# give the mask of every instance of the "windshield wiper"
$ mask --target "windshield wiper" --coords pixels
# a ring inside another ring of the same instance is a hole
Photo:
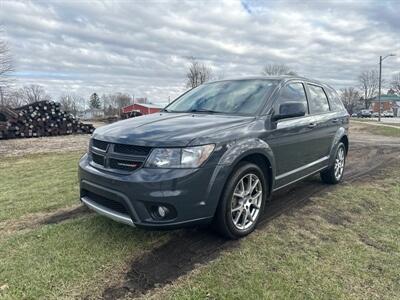
[[[206,109],[193,109],[187,112],[196,113],[196,112],[203,113],[222,113],[219,111],[212,110]]]
[[[159,111],[161,112],[171,112],[165,108],[164,108]]]

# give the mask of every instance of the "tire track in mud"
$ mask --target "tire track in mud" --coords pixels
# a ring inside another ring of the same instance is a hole
[[[42,220],[40,222],[41,225],[47,225],[60,223],[66,220],[73,219],[86,215],[92,212],[86,206],[82,205],[79,206],[71,210],[61,211],[63,212],[57,212],[48,216]]]
[[[77,205],[75,206],[66,208],[62,208],[52,212],[44,213],[35,213],[24,216],[16,220],[7,220],[0,223],[0,235],[7,236],[19,231],[28,230],[32,230],[44,225],[48,225],[61,223],[68,220],[72,220],[93,213],[86,206],[82,205]]]
[[[153,289],[158,288],[170,283],[193,270],[199,265],[208,263],[216,258],[225,250],[230,250],[239,246],[242,241],[233,241],[227,240],[207,230],[201,229],[187,229],[176,234],[167,242],[131,262],[129,269],[121,283],[105,288],[102,294],[102,299],[115,299],[127,297],[135,297],[145,294]],[[294,209],[307,205],[311,197],[334,188],[335,186],[324,184],[315,176],[275,193],[271,201],[267,204],[266,209],[256,230],[262,230],[269,222],[277,217]],[[386,147],[372,146],[368,144],[357,143],[349,152],[347,167],[344,176],[344,182],[351,182],[361,178],[399,158],[399,147]]]

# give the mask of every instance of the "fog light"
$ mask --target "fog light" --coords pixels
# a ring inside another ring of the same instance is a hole
[[[158,209],[158,213],[161,218],[164,218],[169,212],[168,208],[167,208],[163,206],[159,206]]]

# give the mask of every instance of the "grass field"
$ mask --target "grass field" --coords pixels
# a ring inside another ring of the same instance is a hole
[[[82,153],[76,152],[71,153],[55,154],[49,155],[43,154],[12,158],[6,158],[0,159],[0,177],[2,181],[0,188],[0,222],[5,220],[18,218],[28,213],[32,213],[50,211],[62,207],[77,203],[78,196],[77,163]]]
[[[358,119],[356,123],[357,125],[357,129],[364,133],[368,133],[379,136],[396,137],[400,137],[400,123],[395,125],[399,127],[398,128],[386,126],[382,126],[370,124],[361,124],[359,120]],[[363,123],[367,123],[368,122],[364,122],[360,121]]]
[[[0,230],[0,298],[12,299],[65,298],[83,294],[93,288],[91,294],[95,295],[99,284],[103,284],[109,280],[110,274],[118,274],[127,262],[150,247],[165,240],[168,235],[155,232],[148,232],[122,225],[94,214],[89,214],[83,217],[58,224],[47,225],[31,230],[20,230],[11,235],[2,235]],[[0,228],[6,229],[1,224],[15,222],[40,212],[51,212],[60,208],[78,204],[77,163],[82,153],[72,153],[68,154],[56,154],[36,155],[14,158],[0,159],[0,176],[2,183],[0,187]]]
[[[375,135],[379,135],[391,137],[400,137],[400,127],[398,128],[391,127],[379,126],[369,125],[368,127],[363,130],[366,131],[370,133]]]
[[[239,242],[239,246],[224,252],[215,261],[199,267],[173,284],[145,296],[162,299],[280,298],[317,299],[321,298],[366,299],[393,299],[400,294],[399,276],[400,262],[400,214],[400,170],[398,166],[379,179],[343,185],[322,196],[314,198],[310,203],[292,213],[282,215]],[[34,216],[41,219],[43,211],[49,214],[61,208],[78,204],[78,196],[76,166],[81,153],[35,155],[13,158],[0,158],[0,175],[2,179],[0,192],[0,299],[64,299],[100,296],[106,286],[124,276],[130,262],[152,248],[168,241],[175,233],[145,231],[123,225],[94,214],[86,214],[63,222],[18,230],[6,235],[1,232],[4,224],[10,224]]]
[[[388,125],[393,126],[400,127],[400,123],[394,121],[392,122],[388,122],[387,119],[383,122],[381,122],[379,123],[378,120],[374,119],[366,118],[351,118],[351,121],[362,122],[369,123],[373,123],[377,124]]]

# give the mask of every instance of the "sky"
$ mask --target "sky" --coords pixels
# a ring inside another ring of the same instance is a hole
[[[292,1],[220,1],[216,0],[180,1],[149,0],[117,1],[14,1],[0,0],[0,26],[12,52],[15,68],[16,85],[40,84],[55,98],[66,93],[75,93],[87,97],[94,92],[98,94],[120,92],[128,93],[137,97],[146,97],[154,103],[167,102],[185,91],[185,76],[190,56],[211,66],[216,79],[228,78],[260,74],[264,64],[282,63],[287,65],[298,74],[323,81],[338,89],[356,85],[358,73],[370,69],[378,69],[380,55],[398,54],[385,60],[383,66],[383,77],[389,81],[393,74],[400,72],[400,1]]]

